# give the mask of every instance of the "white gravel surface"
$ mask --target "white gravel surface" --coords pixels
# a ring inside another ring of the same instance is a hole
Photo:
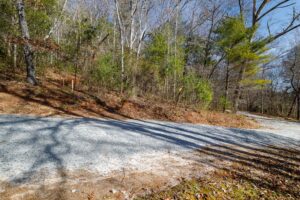
[[[284,122],[278,122],[267,119],[274,128],[279,123],[280,130],[275,133],[265,130],[260,131],[235,129],[202,125],[183,124],[167,122],[147,121],[134,121],[136,120],[123,121],[81,118],[76,119],[58,118],[49,118],[9,115],[0,115],[0,181],[8,181],[12,183],[22,183],[32,180],[40,170],[45,169],[51,172],[59,169],[70,170],[86,170],[95,171],[101,174],[107,174],[116,170],[129,169],[146,170],[151,168],[150,163],[155,163],[164,158],[170,156],[180,162],[188,162],[179,156],[186,152],[209,145],[236,145],[245,148],[250,148],[254,146],[259,146],[278,145],[293,148],[300,148],[300,123],[293,123],[293,132],[289,131],[290,123]]]
[[[288,137],[299,141],[300,139],[300,124],[299,122],[287,121],[283,119],[279,118],[273,118],[252,114],[245,112],[241,112],[239,113],[255,120],[260,123],[262,127],[258,130],[262,131],[275,134],[282,136]]]

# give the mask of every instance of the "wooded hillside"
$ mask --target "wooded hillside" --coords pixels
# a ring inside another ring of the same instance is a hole
[[[132,98],[151,95],[162,100],[167,100],[175,105],[181,104],[200,109],[209,109],[221,111],[230,110],[234,112],[244,110],[288,117],[300,118],[300,89],[299,40],[294,41],[292,35],[300,25],[300,14],[295,0],[209,0],[87,0],[83,1],[65,0],[0,0],[0,70],[4,77],[10,77],[19,74],[26,74],[27,82],[33,85],[38,85],[40,81],[46,78],[49,70],[55,71],[62,75],[62,86],[66,85],[75,91],[84,90],[94,95],[108,91]],[[287,35],[291,43],[289,52],[281,51],[274,45],[283,41]],[[272,22],[272,16],[279,13],[286,16],[282,22],[280,26]]]

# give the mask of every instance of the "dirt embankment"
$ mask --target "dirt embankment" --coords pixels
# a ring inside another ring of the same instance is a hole
[[[162,120],[178,122],[198,123],[228,127],[245,128],[257,128],[258,124],[250,120],[243,116],[209,111],[198,111],[192,108],[181,105],[175,105],[169,101],[162,100],[156,97],[138,97],[132,98],[122,97],[116,92],[103,92],[96,94],[84,87],[72,92],[69,79],[63,76],[50,72],[48,76],[41,81],[39,86],[34,87],[15,79],[7,80],[0,79],[0,113],[5,114],[27,114],[45,116],[99,117],[118,119],[147,119]]]

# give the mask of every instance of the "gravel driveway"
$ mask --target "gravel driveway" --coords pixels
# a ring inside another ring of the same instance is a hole
[[[245,112],[241,112],[238,114],[241,114],[253,119],[260,123],[262,127],[258,130],[270,133],[273,133],[278,135],[287,137],[292,138],[299,141],[300,139],[300,124],[299,122],[287,121],[280,118],[273,118],[252,114]]]
[[[262,147],[270,145],[275,145],[293,148],[300,148],[300,123],[293,123],[293,132],[289,131],[290,123],[284,122],[278,122],[273,120],[267,119],[268,123],[273,127],[272,129],[256,130],[245,130],[201,125],[183,124],[167,122],[147,121],[134,121],[136,120],[123,121],[81,118],[72,119],[64,118],[48,118],[10,115],[0,115],[0,181],[8,181],[12,183],[23,183],[35,178],[36,172],[46,169],[52,172],[58,169],[73,170],[81,169],[95,171],[102,174],[107,174],[116,170],[121,170],[125,168],[132,169],[145,169],[150,168],[149,163],[154,162],[166,155],[178,155],[208,145],[235,145],[250,149],[254,146]],[[279,124],[280,129],[276,129],[277,123],[284,123],[285,127]]]

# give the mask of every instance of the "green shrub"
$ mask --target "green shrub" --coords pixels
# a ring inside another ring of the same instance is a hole
[[[208,106],[211,102],[213,98],[213,93],[211,85],[207,80],[200,79],[197,84],[195,89],[196,89],[197,96],[200,100],[203,107],[207,108]]]
[[[232,104],[227,98],[227,102],[224,96],[221,96],[219,100],[219,105],[221,108],[219,109],[223,109],[225,106],[225,109],[231,109],[232,108]]]
[[[213,91],[210,82],[207,80],[197,77],[195,73],[192,73],[184,77],[184,83],[185,93],[184,95],[186,99],[190,102],[196,102],[200,105],[197,105],[203,108],[207,108],[211,102],[213,98]]]
[[[120,79],[120,70],[117,65],[114,64],[113,60],[113,56],[110,54],[106,54],[98,58],[97,64],[95,68],[93,69],[91,73],[93,81],[94,81],[99,84],[100,84],[105,87],[109,88],[113,88],[119,85],[121,80]]]

